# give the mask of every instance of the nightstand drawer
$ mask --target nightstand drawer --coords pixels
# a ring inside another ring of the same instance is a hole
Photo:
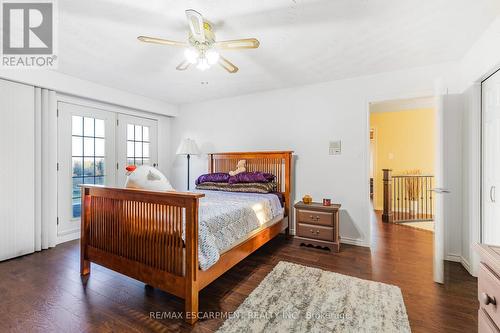
[[[298,210],[297,213],[298,223],[303,222],[302,223],[322,225],[329,226],[333,226],[333,213],[323,212],[304,210]]]
[[[334,240],[334,229],[330,227],[324,227],[322,226],[298,223],[297,228],[297,235],[300,237],[315,239],[328,241],[333,242]]]

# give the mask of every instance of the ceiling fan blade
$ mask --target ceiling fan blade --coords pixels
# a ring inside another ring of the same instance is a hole
[[[202,15],[198,12],[192,9],[190,9],[185,11],[189,26],[192,35],[194,39],[201,43],[206,41],[205,40],[204,21]]]
[[[182,71],[187,70],[189,68],[190,64],[187,60],[183,60],[176,68],[177,70]]]
[[[260,43],[257,39],[253,38],[249,38],[245,39],[240,39],[234,40],[220,41],[215,43],[215,47],[219,48],[220,49],[247,49],[258,48],[260,44]]]
[[[168,40],[159,38],[143,36],[138,36],[137,38],[138,40],[143,42],[150,43],[166,45],[182,47],[188,47],[187,43],[183,42]]]
[[[234,73],[238,72],[239,68],[225,58],[221,56],[219,56],[219,62],[218,60],[219,65],[225,69],[230,73]]]

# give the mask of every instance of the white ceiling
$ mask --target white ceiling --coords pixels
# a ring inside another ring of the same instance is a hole
[[[202,0],[196,1],[152,0],[147,1],[129,0],[59,0],[59,72],[64,73],[108,86],[176,104],[181,104],[260,91],[389,71],[450,61],[459,60],[500,11],[500,0],[284,0],[262,1],[234,0]],[[143,44],[136,40],[137,35],[147,35],[185,41],[187,34],[184,9],[195,8],[214,24],[217,40],[256,37],[262,42],[260,48],[255,50],[227,51],[222,54],[241,68],[237,74],[229,74],[217,65],[204,72],[194,69],[183,72],[176,71],[175,67],[183,58],[181,49],[166,46]]]

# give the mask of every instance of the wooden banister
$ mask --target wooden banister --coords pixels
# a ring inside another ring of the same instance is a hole
[[[393,222],[392,199],[392,169],[383,169],[383,208],[382,221],[388,223]]]

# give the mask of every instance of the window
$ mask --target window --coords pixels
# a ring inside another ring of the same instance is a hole
[[[76,116],[72,116],[72,212],[73,218],[79,217],[81,213],[81,201],[80,184],[94,184],[103,185],[105,181],[105,120],[88,117]]]
[[[150,133],[148,126],[144,126],[131,124],[127,124],[127,164],[139,166],[144,164],[149,165],[150,163]]]

